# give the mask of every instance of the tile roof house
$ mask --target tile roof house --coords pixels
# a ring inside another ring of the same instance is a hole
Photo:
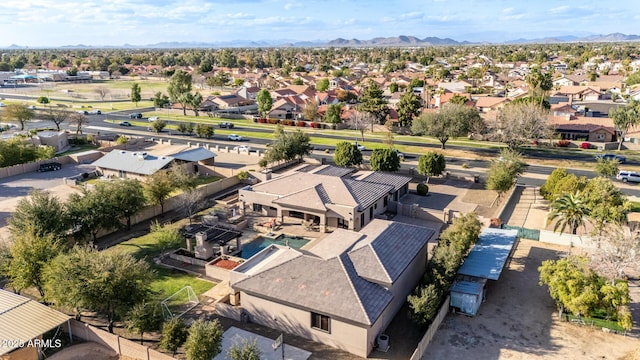
[[[613,120],[609,118],[576,116],[563,114],[559,116],[549,116],[548,123],[554,127],[556,133],[560,134],[561,138],[567,140],[573,140],[595,142],[607,142],[616,141],[616,132],[613,124]]]
[[[409,177],[393,174],[378,172],[357,173],[351,177],[351,172],[331,171],[326,166],[310,171],[294,171],[252,186],[239,190],[240,209],[247,207],[270,217],[277,217],[281,222],[294,221],[312,221],[319,225],[321,233],[326,231],[327,227],[359,230],[374,219],[376,215],[385,213],[391,201],[399,201],[408,191]]]
[[[286,247],[274,245],[265,249],[236,268],[231,273],[232,303],[239,305],[245,315],[250,321],[342,349],[362,357],[367,357],[375,345],[377,337],[382,334],[426,270],[427,244],[436,231],[424,227],[376,219],[357,232],[338,229],[307,250],[297,250]]]

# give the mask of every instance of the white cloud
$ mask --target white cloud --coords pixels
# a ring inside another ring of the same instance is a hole
[[[284,9],[287,10],[291,10],[293,8],[297,8],[302,6],[302,4],[298,3],[288,3],[284,5]]]
[[[549,12],[553,14],[557,14],[566,12],[569,10],[569,6],[565,5],[557,7],[556,7],[549,9]]]

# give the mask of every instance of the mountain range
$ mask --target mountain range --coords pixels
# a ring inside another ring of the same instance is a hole
[[[224,48],[261,47],[413,47],[436,46],[467,45],[502,44],[562,43],[581,42],[613,42],[640,41],[640,35],[628,35],[620,33],[613,33],[604,35],[592,35],[580,37],[569,35],[531,39],[516,39],[499,43],[481,42],[458,41],[448,38],[430,37],[420,38],[413,36],[377,37],[369,40],[349,39],[338,38],[330,41],[318,40],[305,41],[283,40],[263,40],[259,41],[241,40],[218,42],[162,42],[153,44],[141,45],[126,44],[118,46],[111,45],[105,46],[79,44],[62,46],[61,48]],[[25,49],[29,47],[12,44],[8,49]]]

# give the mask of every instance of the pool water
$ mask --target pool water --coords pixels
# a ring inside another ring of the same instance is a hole
[[[262,237],[261,236],[257,238],[249,243],[243,245],[240,256],[245,259],[248,259],[260,251],[272,244],[280,245],[285,246],[287,245],[292,248],[299,249],[308,243],[310,240],[300,237],[293,237],[285,235],[282,235],[275,239],[270,239]]]

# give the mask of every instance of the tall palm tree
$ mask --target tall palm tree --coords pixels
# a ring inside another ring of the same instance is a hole
[[[554,232],[560,228],[560,232],[564,232],[568,226],[571,230],[571,234],[575,235],[579,227],[585,225],[585,221],[589,218],[589,210],[583,196],[582,196],[578,190],[575,194],[567,193],[557,198],[551,205],[552,210],[549,214],[547,220],[547,224],[557,220],[557,221],[554,227]]]

